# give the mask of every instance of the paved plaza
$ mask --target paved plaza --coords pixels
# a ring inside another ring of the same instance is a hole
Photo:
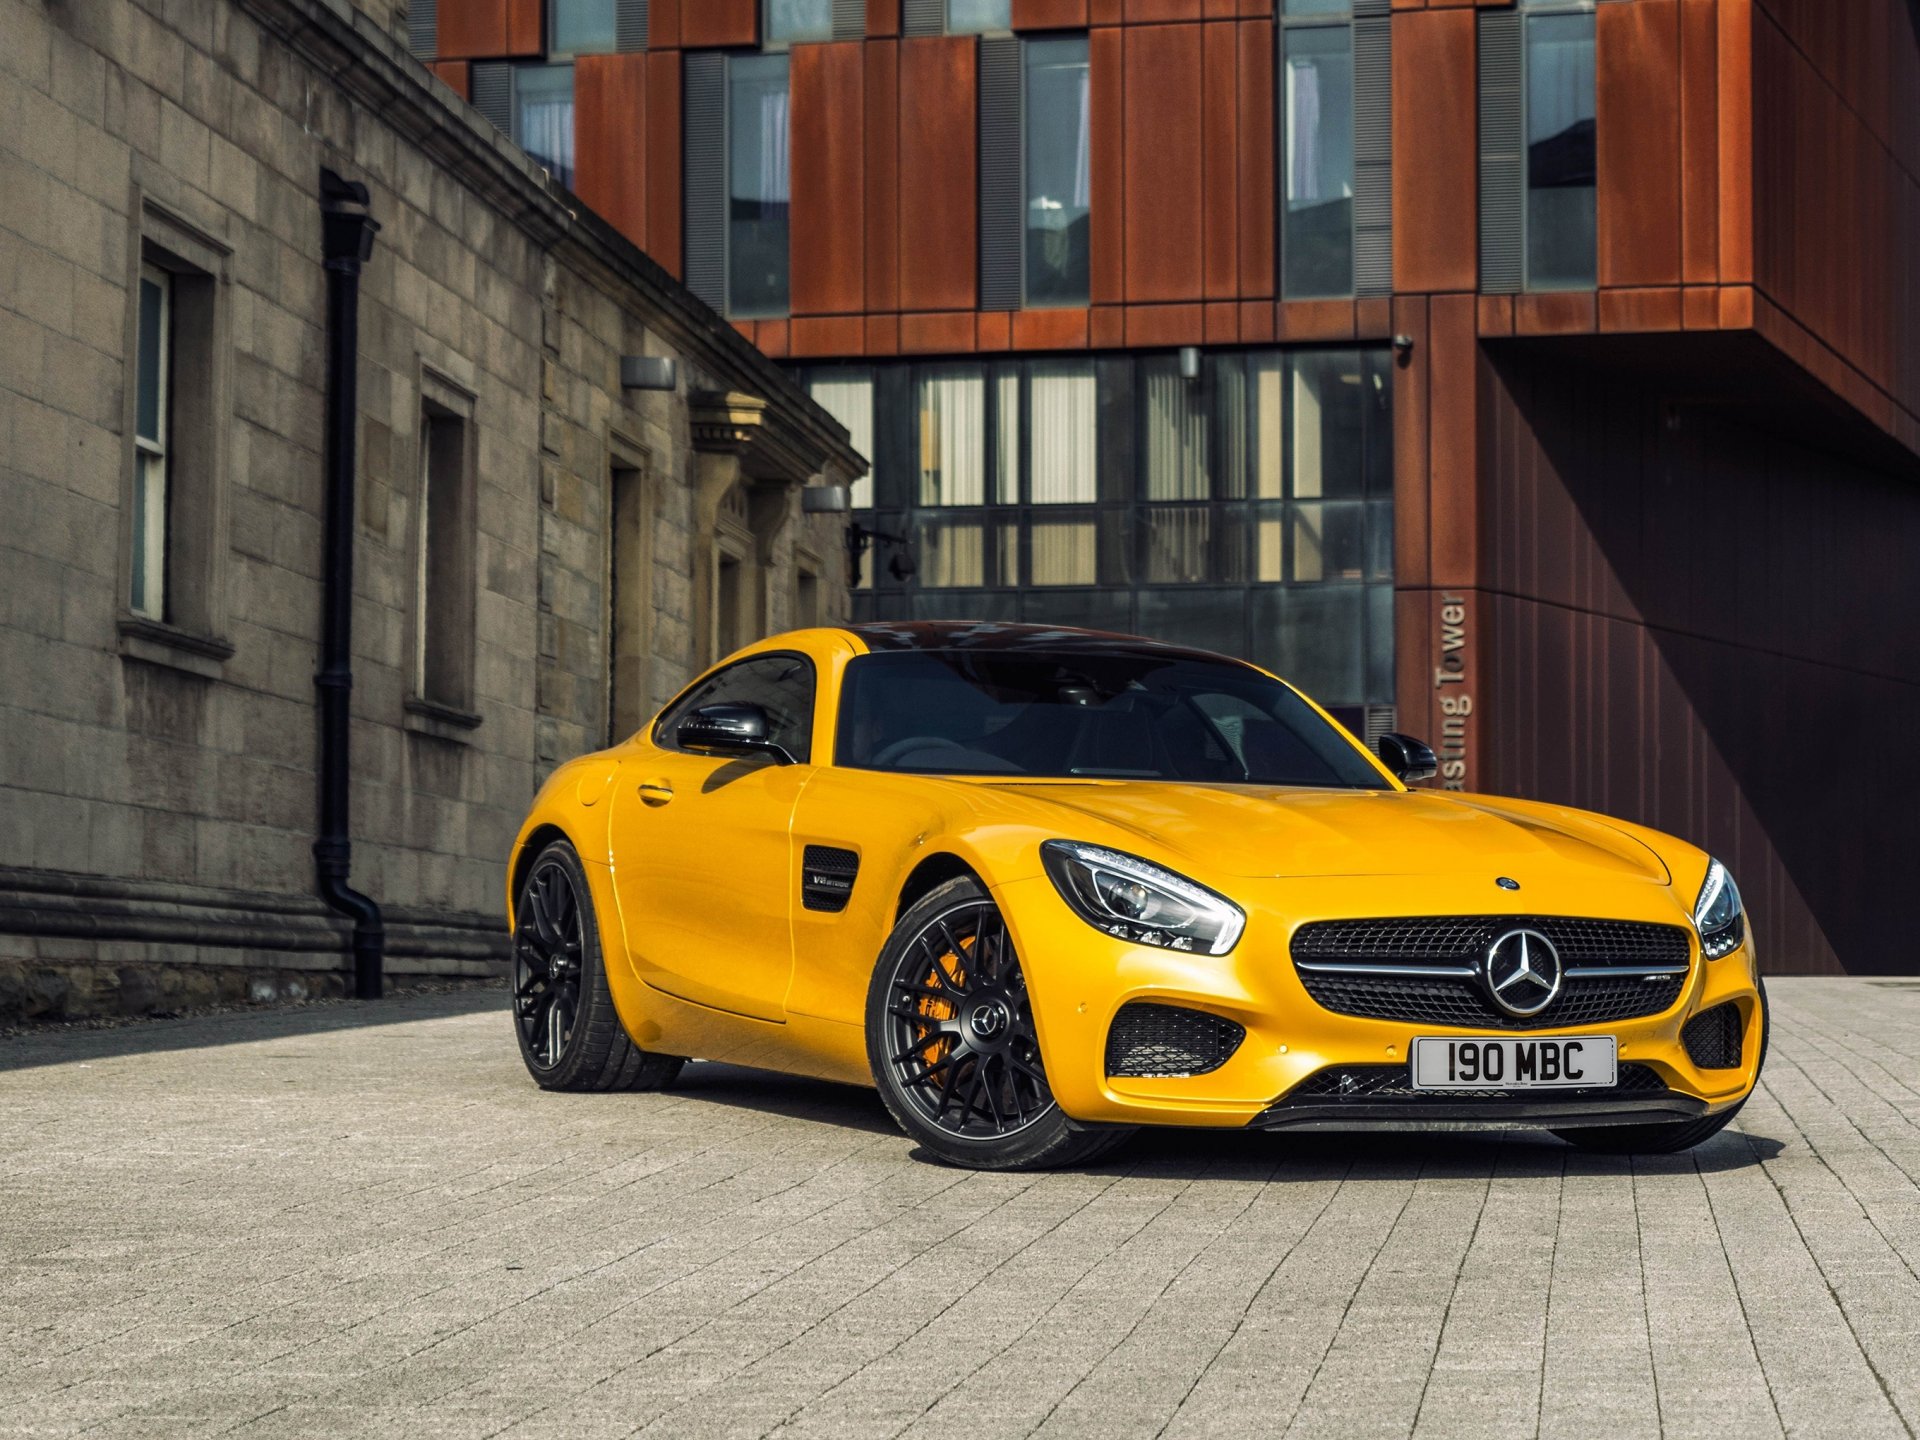
[[[1546,1137],[1147,1135],[1093,1170],[1040,1176],[968,1175],[920,1160],[868,1092],[719,1066],[694,1065],[666,1095],[543,1095],[525,1078],[497,990],[0,1039],[0,1435],[672,1437],[1446,1435],[1914,1437],[1920,1409],[1920,982],[1775,980],[1776,1036],[1762,1091],[1733,1129],[1690,1156],[1629,1161],[1585,1157]]]

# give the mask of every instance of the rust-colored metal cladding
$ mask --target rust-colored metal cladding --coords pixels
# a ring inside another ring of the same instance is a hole
[[[682,0],[650,0],[648,14],[648,47],[656,51],[674,49],[680,45],[680,13]],[[689,0],[697,5],[701,0]]]
[[[945,1162],[995,1170],[1076,1164],[1110,1148],[1137,1124],[1226,1128],[1537,1127],[1597,1148],[1670,1152],[1700,1143],[1732,1119],[1759,1078],[1767,1029],[1753,930],[1727,867],[1672,835],[1558,806],[1406,787],[1445,762],[1413,739],[1389,735],[1376,758],[1301,693],[1256,666],[1120,634],[969,622],[856,626],[779,635],[731,656],[628,742],[561,767],[536,800],[508,861],[516,1026],[529,1072],[552,1090],[668,1085],[682,1057],[727,1059],[854,1083],[871,1082],[909,1135]]]
[[[1601,6],[1596,15],[1598,277],[1601,286],[1639,287],[1677,285],[1681,278],[1681,33],[1679,0],[1637,0],[1631,5]]]
[[[1089,37],[1090,176],[1092,185],[1089,244],[1091,298],[1096,305],[1118,304],[1126,299],[1125,240],[1126,149],[1124,93],[1125,53],[1122,30],[1111,28],[1094,30]]]
[[[1273,61],[1275,42],[1271,20],[1240,22],[1237,47],[1237,100],[1239,108],[1237,150],[1239,294],[1250,299],[1272,296],[1275,284],[1275,79]]]
[[[428,67],[434,75],[463,99],[469,99],[470,67],[465,61],[443,61],[431,63]]]
[[[745,47],[758,45],[761,0],[681,0],[680,44],[689,49],[712,47]]]
[[[1204,83],[1200,26],[1156,25],[1123,30],[1125,93],[1124,227],[1126,299],[1133,304],[1199,300],[1203,291],[1201,231],[1204,202],[1204,145],[1202,135],[1202,93]]]
[[[795,46],[791,54],[791,308],[794,315],[856,315],[865,309],[865,126],[863,46],[857,42]]]
[[[1681,0],[1681,176],[1682,280],[1690,285],[1715,283],[1719,277],[1718,127],[1719,123],[1717,0]]]
[[[869,312],[884,313],[899,309],[900,243],[899,176],[900,137],[898,44],[878,41],[864,46],[865,145],[864,195],[866,304]]]
[[[682,80],[678,56],[670,52],[648,56],[648,102],[646,136],[651,153],[647,162],[648,186],[647,214],[648,240],[645,247],[653,259],[677,279],[682,273]]]
[[[437,54],[440,59],[495,59],[539,56],[544,48],[540,0],[443,0],[437,10]]]
[[[1474,290],[1478,285],[1477,99],[1475,81],[1475,19],[1472,11],[1455,9],[1396,15],[1393,21],[1393,136],[1394,280],[1396,291],[1408,292]]]
[[[643,53],[580,56],[574,63],[574,112],[576,159],[574,188],[580,198],[643,249],[648,243],[649,163],[656,150],[648,143],[651,112],[648,96],[649,56]]]
[[[973,309],[976,305],[978,208],[977,43],[972,37],[911,38],[900,43],[899,231],[901,264],[900,307],[915,311]]]
[[[1011,0],[1011,25],[1016,31],[1083,28],[1088,24],[1088,0]]]
[[[1239,148],[1238,43],[1237,26],[1230,24],[1208,24],[1202,27],[1203,201],[1201,209],[1204,295],[1210,299],[1227,299],[1239,294]]]

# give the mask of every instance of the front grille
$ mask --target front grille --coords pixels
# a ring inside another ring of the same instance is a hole
[[[1694,1065],[1702,1069],[1736,1069],[1741,1065],[1744,1024],[1737,1002],[1726,1002],[1695,1015],[1681,1030],[1682,1043]]]
[[[1109,1032],[1106,1053],[1106,1071],[1109,1076],[1184,1076],[1205,1074],[1222,1067],[1244,1040],[1245,1028],[1233,1021],[1195,1009],[1136,1001],[1121,1008]]]
[[[1468,1098],[1495,1102],[1506,1099],[1539,1101],[1543,1094],[1572,1098],[1593,1098],[1664,1091],[1667,1087],[1654,1070],[1645,1065],[1629,1063],[1619,1065],[1616,1086],[1523,1091],[1493,1090],[1417,1090],[1412,1087],[1407,1065],[1367,1065],[1334,1067],[1314,1073],[1288,1094],[1282,1103],[1301,1101],[1420,1101]]]
[[[1443,1027],[1527,1030],[1608,1023],[1659,1014],[1678,1002],[1690,957],[1690,934],[1684,927],[1649,923],[1555,917],[1493,916],[1326,921],[1305,924],[1296,932],[1291,946],[1297,973],[1310,996],[1325,1009],[1344,1015]],[[1626,973],[1566,977],[1556,999],[1538,1015],[1517,1019],[1492,1004],[1476,971],[1490,945],[1506,931],[1522,927],[1539,931],[1552,941],[1565,969],[1618,970]],[[1388,973],[1395,967],[1457,968],[1474,974],[1423,976]],[[1648,977],[1631,971],[1646,967],[1673,967],[1672,973]],[[1346,966],[1342,973],[1312,968],[1314,964]]]

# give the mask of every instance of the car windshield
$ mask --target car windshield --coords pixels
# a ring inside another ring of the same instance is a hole
[[[850,662],[842,690],[836,757],[841,766],[894,772],[1063,778],[1072,777],[1383,789],[1391,786],[1346,736],[1290,689],[1248,666],[1186,654],[1105,654],[918,650],[869,654]]]

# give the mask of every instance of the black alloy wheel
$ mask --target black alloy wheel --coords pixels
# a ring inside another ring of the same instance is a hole
[[[647,1052],[632,1040],[616,1011],[607,980],[601,940],[587,877],[572,844],[557,839],[540,851],[523,879],[515,912],[512,1006],[521,1054],[530,1074],[541,1087],[552,1090],[589,1091],[664,1089],[686,1062],[680,1057]]]
[[[939,887],[903,915],[881,957],[868,998],[868,1049],[876,1084],[896,1121],[932,1153],[949,1162],[990,1169],[1029,1168],[1075,1163],[1106,1150],[1130,1134],[1125,1128],[1089,1130],[1074,1125],[1060,1110],[1049,1087],[1022,966],[1003,916],[976,881],[964,876]]]
[[[516,1020],[528,1062],[540,1069],[552,1069],[562,1061],[580,1011],[580,985],[584,954],[581,901],[568,870],[558,857],[546,856],[537,862],[523,889],[517,913],[514,954],[514,1003]]]

